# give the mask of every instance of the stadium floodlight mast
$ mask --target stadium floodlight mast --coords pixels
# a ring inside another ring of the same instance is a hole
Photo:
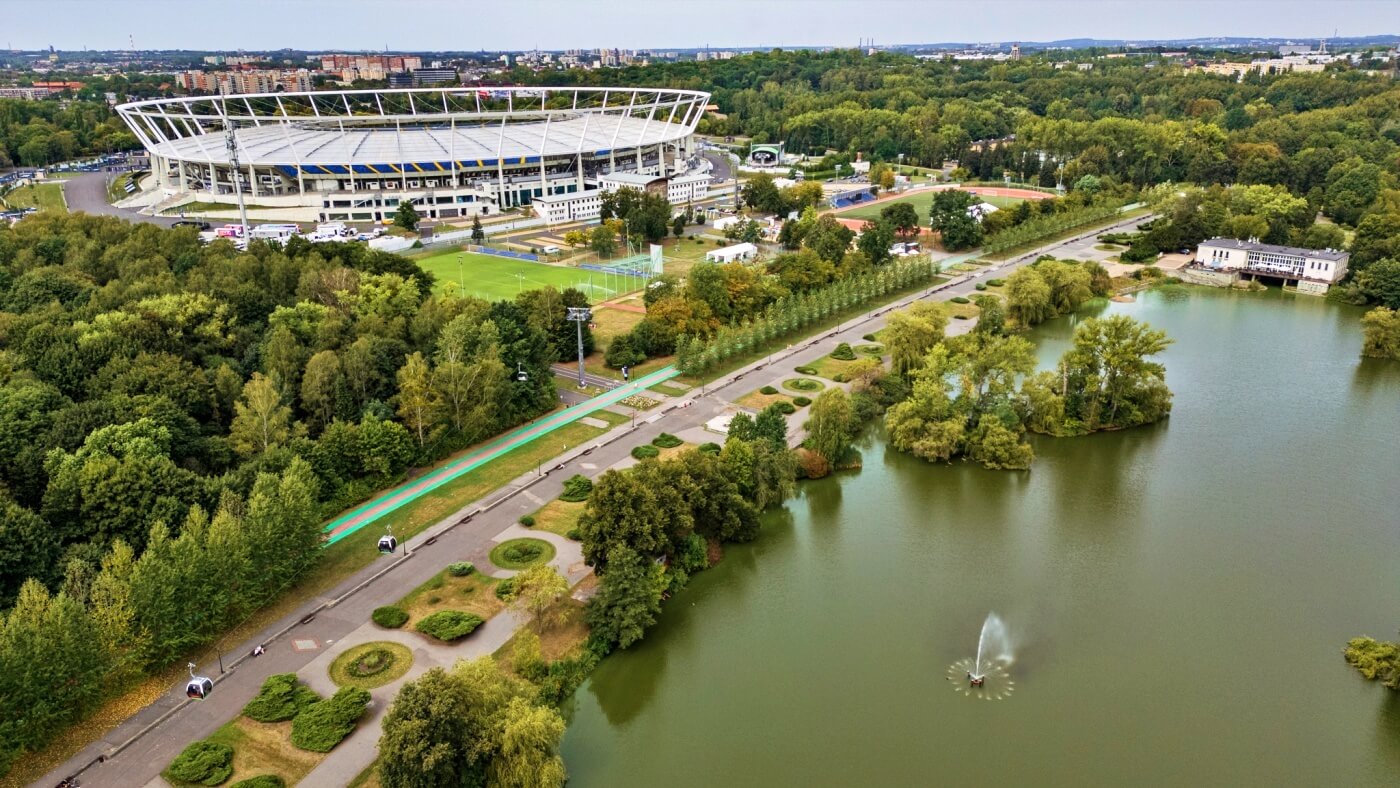
[[[591,319],[591,310],[587,307],[566,307],[567,311],[566,319],[576,323],[578,362],[578,386],[583,389],[586,385],[584,359],[584,349],[582,339],[582,330],[583,324]]]
[[[236,137],[234,123],[230,120],[226,120],[226,127],[225,142],[230,161],[232,181],[238,204],[242,238],[246,244],[251,240],[248,223],[245,203],[241,186],[241,174],[238,153],[238,145]]]

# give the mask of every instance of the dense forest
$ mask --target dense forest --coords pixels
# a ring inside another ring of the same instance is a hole
[[[0,168],[15,166],[43,166],[76,158],[138,148],[139,142],[117,115],[102,101],[32,101],[0,99]]]

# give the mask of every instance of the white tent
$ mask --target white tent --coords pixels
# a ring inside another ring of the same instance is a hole
[[[753,243],[745,242],[706,253],[706,260],[710,262],[726,263],[753,259],[757,254],[757,248]]]

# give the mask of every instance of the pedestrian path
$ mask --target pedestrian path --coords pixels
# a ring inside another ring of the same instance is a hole
[[[621,386],[524,426],[491,442],[481,449],[421,478],[400,486],[354,509],[329,523],[324,530],[330,535],[326,544],[333,544],[351,535],[367,525],[468,472],[534,439],[550,433],[596,411],[615,404],[636,392],[679,375],[679,371],[672,365],[642,377],[629,386]]]

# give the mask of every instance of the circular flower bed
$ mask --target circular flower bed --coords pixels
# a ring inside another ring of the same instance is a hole
[[[810,378],[797,378],[783,381],[782,386],[787,389],[802,392],[813,392],[822,390],[824,386],[823,382]]]
[[[555,548],[549,541],[531,538],[520,538],[506,541],[493,548],[490,554],[490,561],[498,567],[505,569],[522,569],[551,560],[555,554]]]
[[[412,650],[402,644],[388,641],[375,641],[354,646],[343,653],[333,661],[328,671],[331,679],[339,686],[350,686],[362,689],[371,689],[385,685],[403,676],[413,664]]]

